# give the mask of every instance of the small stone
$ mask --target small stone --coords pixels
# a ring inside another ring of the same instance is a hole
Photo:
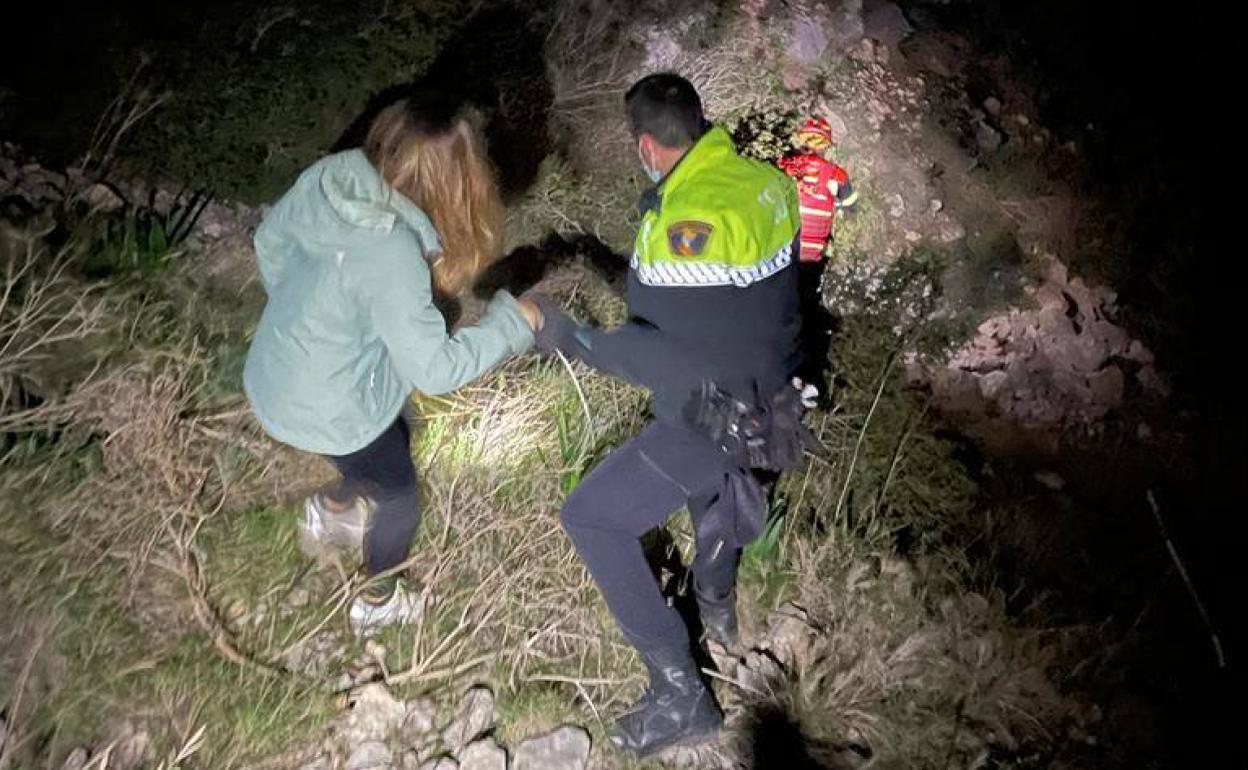
[[[869,11],[864,14],[863,22],[865,35],[882,43],[887,46],[896,46],[913,33],[913,28],[904,13],[896,3],[890,2],[882,2],[874,5]]]
[[[885,196],[885,200],[888,210],[889,216],[895,219],[901,218],[905,213],[905,203],[903,197],[898,193],[890,193]]]
[[[115,190],[106,184],[98,182],[88,187],[81,195],[82,199],[86,202],[92,211],[111,213],[119,210],[125,207],[126,203],[123,197]]]
[[[994,370],[979,376],[978,380],[981,394],[988,400],[995,400],[1001,393],[1009,378],[1008,374],[1002,370]]]
[[[459,770],[507,770],[507,753],[492,740],[488,738],[468,744],[459,755]]]
[[[344,736],[349,744],[371,741],[381,741],[387,739],[400,727],[406,716],[406,708],[403,702],[397,699],[381,683],[370,683],[356,690],[351,701],[351,713],[346,721]]]
[[[986,113],[995,117],[1000,114],[1002,106],[1000,100],[993,96],[989,96],[983,101],[983,106]]]
[[[406,746],[417,747],[423,744],[436,729],[437,712],[435,704],[429,699],[423,698],[408,703],[406,714],[400,730],[400,737]]]
[[[564,726],[546,735],[524,741],[517,747],[512,765],[513,770],[584,770],[588,762],[590,747],[590,737],[582,728],[571,726]]]
[[[946,244],[955,242],[964,238],[966,234],[963,226],[957,221],[951,219],[941,223],[939,230],[939,239]]]
[[[792,603],[786,603],[768,615],[766,622],[766,635],[760,646],[771,653],[783,667],[803,666],[807,662],[816,633],[805,610]]]
[[[441,757],[431,760],[420,766],[419,770],[460,770],[460,765],[455,759],[448,757]]]
[[[488,730],[494,724],[494,696],[487,687],[474,687],[467,692],[462,700],[455,719],[442,731],[443,740],[456,754],[470,742]]]
[[[1121,369],[1116,366],[1110,365],[1090,375],[1088,379],[1091,390],[1097,404],[1110,409],[1116,408],[1121,405],[1125,390],[1125,377]]]
[[[776,683],[783,681],[784,673],[780,665],[772,656],[756,651],[752,651],[747,653],[737,671],[737,681],[740,686],[751,693],[765,695],[773,691]]]
[[[944,202],[940,199],[932,199],[929,204],[929,211],[934,214],[938,213],[943,210],[944,206]]]
[[[1143,365],[1136,374],[1136,378],[1140,385],[1148,392],[1152,394],[1163,398],[1169,395],[1169,384],[1153,365]]]
[[[392,766],[393,756],[386,744],[380,741],[366,741],[355,746],[350,752],[344,770],[387,770]]]
[[[79,747],[71,751],[62,764],[60,770],[82,770],[85,766],[89,758],[88,752],[85,748]]]
[[[150,736],[146,730],[137,729],[128,723],[123,728],[120,736],[116,741],[109,766],[110,770],[135,770],[143,765],[150,742]]]
[[[1139,340],[1132,340],[1124,356],[1127,359],[1145,365],[1154,364],[1155,358],[1151,351]]]
[[[299,770],[333,770],[333,763],[331,759],[328,755],[322,754],[316,757],[309,762],[299,767]]]
[[[986,152],[993,152],[1000,148],[1004,141],[1002,134],[994,128],[985,122],[981,121],[976,124],[975,132],[976,142],[979,148]]]
[[[1065,482],[1063,478],[1055,472],[1049,471],[1041,471],[1034,474],[1034,478],[1042,485],[1048,489],[1054,491],[1062,491],[1065,486]]]

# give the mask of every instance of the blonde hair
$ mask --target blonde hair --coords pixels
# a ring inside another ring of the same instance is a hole
[[[480,272],[500,256],[503,245],[503,209],[493,169],[486,154],[484,140],[470,116],[439,94],[427,94],[424,98],[408,97],[384,108],[372,122],[363,147],[367,157],[388,184],[428,214],[441,240],[442,254],[431,259],[435,289],[448,296],[456,296],[469,286]]]

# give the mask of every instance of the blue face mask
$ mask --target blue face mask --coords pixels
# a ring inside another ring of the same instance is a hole
[[[638,149],[639,159],[641,163],[643,170],[649,178],[654,184],[658,184],[664,176],[659,169],[651,167],[646,161],[640,144],[639,142]]]

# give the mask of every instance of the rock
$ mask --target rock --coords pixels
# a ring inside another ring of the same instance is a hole
[[[324,753],[316,757],[309,762],[299,767],[299,770],[333,770],[333,763],[330,757]]]
[[[782,666],[791,667],[805,663],[816,635],[816,629],[812,626],[807,611],[792,603],[786,603],[768,615],[766,622],[766,632],[762,647],[770,651]]]
[[[791,20],[787,43],[784,49],[785,56],[796,64],[804,68],[816,66],[821,60],[829,45],[829,38],[825,31],[827,23],[817,9],[808,9],[798,6]]]
[[[311,594],[305,587],[297,587],[289,593],[285,603],[287,607],[294,608],[301,608],[307,606],[311,601]]]
[[[339,660],[347,654],[338,634],[332,631],[324,631],[291,648],[284,657],[285,664],[292,670],[315,675],[324,674]],[[349,689],[353,683],[349,678],[343,684],[344,689]]]
[[[395,770],[421,770],[421,765],[419,753],[411,749],[401,753],[398,757],[395,763]]]
[[[896,4],[891,2],[885,2],[878,4],[865,14],[863,21],[864,34],[868,37],[879,41],[889,46],[895,47],[913,32],[913,28],[904,14]]]
[[[983,121],[979,121],[976,125],[975,130],[975,137],[977,146],[983,151],[988,152],[993,152],[1000,148],[1004,141],[1002,134],[997,130]]]
[[[400,737],[405,746],[418,747],[425,743],[436,730],[437,713],[436,706],[433,701],[423,698],[407,703],[406,712],[400,731]]]
[[[848,124],[840,115],[827,104],[826,100],[821,99],[816,110],[816,113],[828,121],[832,134],[834,142],[842,142],[848,136],[849,132]]]
[[[60,770],[82,770],[86,765],[89,758],[89,754],[85,748],[79,747],[71,751],[62,764]]]
[[[766,695],[773,692],[777,684],[784,680],[784,670],[778,661],[770,654],[764,651],[753,650],[747,653],[738,667],[736,677],[737,683],[743,688],[752,693]]]
[[[1125,390],[1125,376],[1119,367],[1111,365],[1089,376],[1089,384],[1093,396],[1097,405],[1110,409],[1115,409],[1121,405]]]
[[[944,202],[939,199],[932,199],[929,204],[929,211],[934,214],[938,213],[943,210],[944,206]]]
[[[989,96],[984,100],[983,105],[985,112],[990,115],[995,117],[1000,115],[1002,107],[1000,100],[993,96]]]
[[[85,201],[93,212],[113,213],[122,209],[126,206],[126,201],[113,187],[101,182],[96,182],[85,189],[80,195],[81,199]]]
[[[460,770],[460,765],[455,759],[448,757],[441,757],[429,761],[420,766],[419,770]]]
[[[470,743],[459,754],[459,770],[507,770],[507,753],[492,740],[488,738]]]
[[[903,596],[909,596],[913,593],[913,589],[916,579],[915,569],[908,560],[889,555],[881,558],[880,565],[880,576],[891,581],[897,593]]]
[[[366,741],[355,746],[350,752],[344,768],[348,770],[389,770],[392,766],[393,756],[386,744],[380,741]]]
[[[1144,365],[1136,374],[1136,379],[1144,389],[1152,395],[1164,398],[1169,395],[1169,386],[1166,380],[1157,370],[1153,365]]]
[[[362,686],[354,691],[350,703],[351,711],[340,727],[340,738],[345,745],[351,746],[368,742],[379,742],[387,740],[395,733],[403,722],[406,712],[405,704],[393,697],[383,684],[373,683]]]
[[[903,197],[898,193],[890,193],[883,196],[888,209],[888,213],[891,218],[898,219],[902,217],[905,213],[905,203]]]
[[[979,376],[978,380],[981,394],[987,399],[994,400],[1000,395],[1009,378],[1008,374],[1002,370],[995,370]]]
[[[1123,356],[1125,359],[1145,365],[1149,365],[1154,364],[1155,358],[1151,351],[1139,340],[1132,340]]]
[[[115,742],[108,766],[110,770],[136,770],[144,764],[151,737],[146,730],[138,729],[131,724],[127,722],[123,726]]]
[[[441,733],[444,741],[457,754],[470,742],[488,730],[494,724],[494,696],[487,687],[474,687],[467,692],[461,702],[456,717]]]
[[[1034,477],[1040,484],[1053,491],[1060,491],[1064,489],[1065,485],[1064,479],[1056,473],[1051,471],[1042,471],[1034,473]]]
[[[564,726],[546,735],[524,741],[516,749],[512,766],[512,770],[584,770],[588,762],[590,747],[590,738],[587,732],[581,728],[573,726]]]
[[[955,242],[964,238],[966,233],[964,227],[958,222],[952,219],[948,219],[940,223],[939,230],[939,239],[946,244]]]

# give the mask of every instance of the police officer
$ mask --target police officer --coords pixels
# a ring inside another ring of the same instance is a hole
[[[698,93],[686,79],[665,72],[643,78],[626,93],[625,106],[641,165],[654,184],[641,199],[642,218],[627,279],[628,322],[610,331],[577,324],[548,301],[540,300],[545,321],[536,338],[539,349],[556,350],[653,391],[655,420],[593,470],[566,501],[560,518],[626,637],[639,651],[649,673],[649,688],[637,704],[615,722],[613,741],[641,755],[713,735],[722,724],[722,714],[695,663],[690,636],[676,611],[668,606],[647,564],[639,538],[683,507],[689,507],[696,534],[693,586],[703,625],[711,637],[728,646],[736,641],[735,581],[741,550],[757,532],[764,502],[753,476],[685,418],[688,404],[705,382],[744,400],[786,389],[800,359],[796,258],[799,212],[795,184],[779,170],[738,156],[728,133],[705,122]]]

